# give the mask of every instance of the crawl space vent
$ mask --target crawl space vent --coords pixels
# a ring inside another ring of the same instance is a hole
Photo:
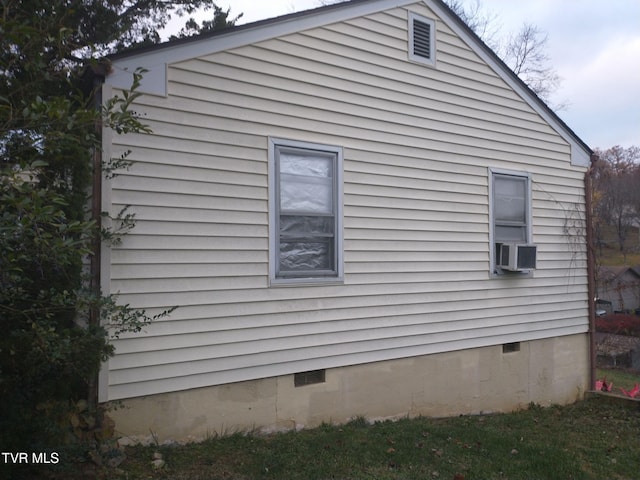
[[[294,374],[294,386],[297,387],[315,384],[321,383],[325,383],[325,371],[323,368],[322,370],[318,370],[303,372],[298,373]]]
[[[519,352],[520,350],[520,342],[514,342],[512,343],[502,344],[502,349],[503,353],[512,353]]]

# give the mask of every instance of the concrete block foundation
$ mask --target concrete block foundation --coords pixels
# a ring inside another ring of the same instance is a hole
[[[209,436],[249,430],[272,431],[316,426],[323,422],[343,423],[356,416],[363,416],[369,419],[397,418],[404,416],[446,416],[511,411],[525,407],[532,402],[543,405],[571,403],[582,398],[589,384],[588,335],[583,334],[510,344],[506,347],[501,345],[337,368],[326,369],[324,382],[295,387],[294,374],[123,400],[121,407],[108,413],[116,421],[116,430],[119,435],[142,441],[153,436],[155,442],[200,440]]]

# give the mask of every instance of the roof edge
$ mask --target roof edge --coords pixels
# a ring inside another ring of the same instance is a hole
[[[109,57],[111,61],[112,70],[106,81],[115,87],[126,89],[132,84],[132,72],[141,67],[148,73],[142,79],[140,91],[147,94],[167,96],[166,76],[168,64],[183,61],[258,42],[308,29],[365,15],[388,9],[415,3],[416,0],[349,0],[351,1],[324,6],[263,20],[183,39],[179,39],[133,50]],[[212,45],[211,39],[215,39],[215,45]]]
[[[150,95],[167,96],[167,70],[168,64],[218,52],[323,25],[414,3],[417,0],[352,0],[338,3],[258,21],[186,38],[131,50],[109,57],[113,69],[105,81],[112,86],[125,89],[130,87],[134,71],[141,66],[148,72],[142,79],[140,91]],[[455,32],[553,128],[571,146],[571,163],[575,166],[589,167],[593,150],[521,79],[497,55],[443,0],[421,0],[431,9]],[[214,49],[211,43],[212,38],[216,40]]]
[[[481,51],[486,57],[479,55],[489,64],[493,63],[500,71],[496,72],[515,90],[522,94],[524,100],[538,112],[548,123],[557,125],[556,131],[572,146],[580,147],[587,154],[582,158],[574,158],[572,147],[572,164],[582,166],[589,166],[591,162],[591,156],[594,152],[544,101],[509,67],[443,0],[423,0],[427,3],[431,1],[438,4],[441,9],[440,16],[446,15],[453,23],[450,27],[463,38],[467,37],[471,42],[467,42],[472,49],[476,50],[475,46],[479,47]],[[561,134],[558,128],[566,132],[567,136]]]

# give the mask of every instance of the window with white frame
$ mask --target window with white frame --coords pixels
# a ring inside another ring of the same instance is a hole
[[[516,172],[490,169],[490,208],[491,230],[492,256],[491,262],[493,271],[497,270],[495,267],[501,251],[501,245],[506,244],[526,245],[531,243],[532,239],[531,216],[531,180],[529,174],[521,172]]]
[[[270,139],[269,155],[270,159],[270,275],[272,283],[292,283],[310,281],[335,281],[341,279],[343,274],[342,261],[342,149],[338,147],[278,139]]]

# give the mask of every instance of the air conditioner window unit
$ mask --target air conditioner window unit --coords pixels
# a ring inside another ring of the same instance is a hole
[[[505,270],[512,271],[525,271],[535,269],[536,267],[537,246],[528,244],[502,243],[500,246],[499,251],[498,266]]]

